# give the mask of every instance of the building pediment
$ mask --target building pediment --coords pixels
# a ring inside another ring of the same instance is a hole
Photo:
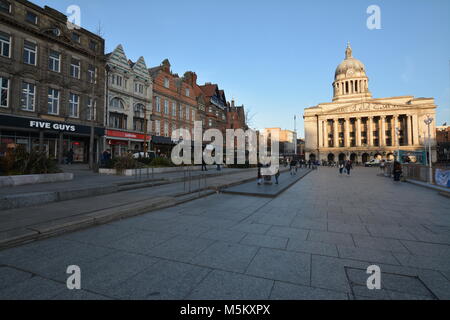
[[[359,103],[345,106],[341,106],[337,108],[332,109],[325,112],[327,114],[337,114],[354,113],[363,112],[361,113],[373,112],[394,111],[399,110],[412,109],[412,106],[408,105],[400,104],[382,103],[366,102],[362,102],[364,103]]]

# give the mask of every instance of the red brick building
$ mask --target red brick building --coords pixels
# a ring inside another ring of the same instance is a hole
[[[203,93],[205,104],[205,121],[204,130],[214,128],[221,130],[225,136],[227,125],[227,103],[224,91],[219,89],[217,84],[206,83],[206,84],[200,87]]]
[[[153,79],[153,99],[151,128],[153,149],[159,153],[168,155],[173,145],[170,138],[174,130],[181,128],[190,130],[192,135],[194,123],[197,116],[197,99],[193,84],[197,81],[195,73],[189,72],[185,74],[185,77],[179,77],[178,74],[172,73],[170,63],[167,58],[159,66],[148,69]]]
[[[230,102],[232,103],[228,103],[227,112],[226,114],[227,118],[227,129],[241,129],[246,130],[249,128],[248,127],[246,123],[246,118],[244,106],[235,106],[235,101],[233,100]]]

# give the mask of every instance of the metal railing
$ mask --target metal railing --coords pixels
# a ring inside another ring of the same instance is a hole
[[[148,168],[138,168],[134,169],[135,173],[134,171],[135,180],[141,181],[145,179],[148,180],[150,179],[154,180],[154,170],[153,166],[152,168],[146,167]]]

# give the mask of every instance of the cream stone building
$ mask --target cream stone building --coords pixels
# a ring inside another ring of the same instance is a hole
[[[363,163],[375,158],[390,160],[394,159],[398,151],[412,152],[425,151],[428,144],[428,128],[424,121],[428,114],[434,119],[431,128],[432,160],[436,161],[436,146],[435,114],[436,106],[433,98],[415,98],[411,96],[404,96],[385,98],[373,98],[369,88],[369,82],[364,64],[352,56],[352,50],[349,43],[346,50],[345,60],[337,67],[333,84],[334,95],[332,103],[324,103],[305,109],[304,114],[305,137],[306,143],[306,159],[313,159],[329,161],[336,161],[349,159],[355,162]]]

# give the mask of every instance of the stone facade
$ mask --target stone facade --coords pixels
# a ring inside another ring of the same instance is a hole
[[[411,96],[404,96],[373,99],[369,89],[369,82],[364,65],[352,56],[352,48],[348,45],[345,59],[337,68],[333,85],[334,94],[333,103],[322,103],[316,106],[304,109],[304,119],[306,147],[305,154],[307,159],[314,159],[322,161],[336,161],[350,159],[355,162],[366,162],[375,158],[392,160],[399,149],[406,151],[424,151],[428,141],[428,129],[423,119],[428,115],[435,119],[436,106],[433,98],[415,98]],[[435,142],[435,121],[432,122],[431,129],[432,153],[433,161],[436,161]]]
[[[152,79],[146,65],[144,58],[140,57],[137,62],[130,61],[126,56],[123,48],[120,44],[113,52],[107,55],[108,85],[107,97],[108,105],[108,110],[106,138],[106,143],[111,148],[114,155],[118,156],[123,155],[130,150],[133,152],[142,152],[144,149],[144,143],[150,139],[150,128],[148,125],[150,119],[152,107],[152,90],[153,86]]]
[[[67,16],[47,6],[42,8],[28,1],[22,0],[9,1],[1,0],[0,13],[0,81],[2,85],[0,115],[1,154],[6,145],[22,144],[29,150],[37,148],[47,152],[50,157],[62,159],[63,153],[69,149],[75,149],[75,161],[88,162],[90,127],[95,127],[95,153],[99,153],[103,126],[104,122],[105,71],[104,39],[82,28],[70,29],[67,20]]]

